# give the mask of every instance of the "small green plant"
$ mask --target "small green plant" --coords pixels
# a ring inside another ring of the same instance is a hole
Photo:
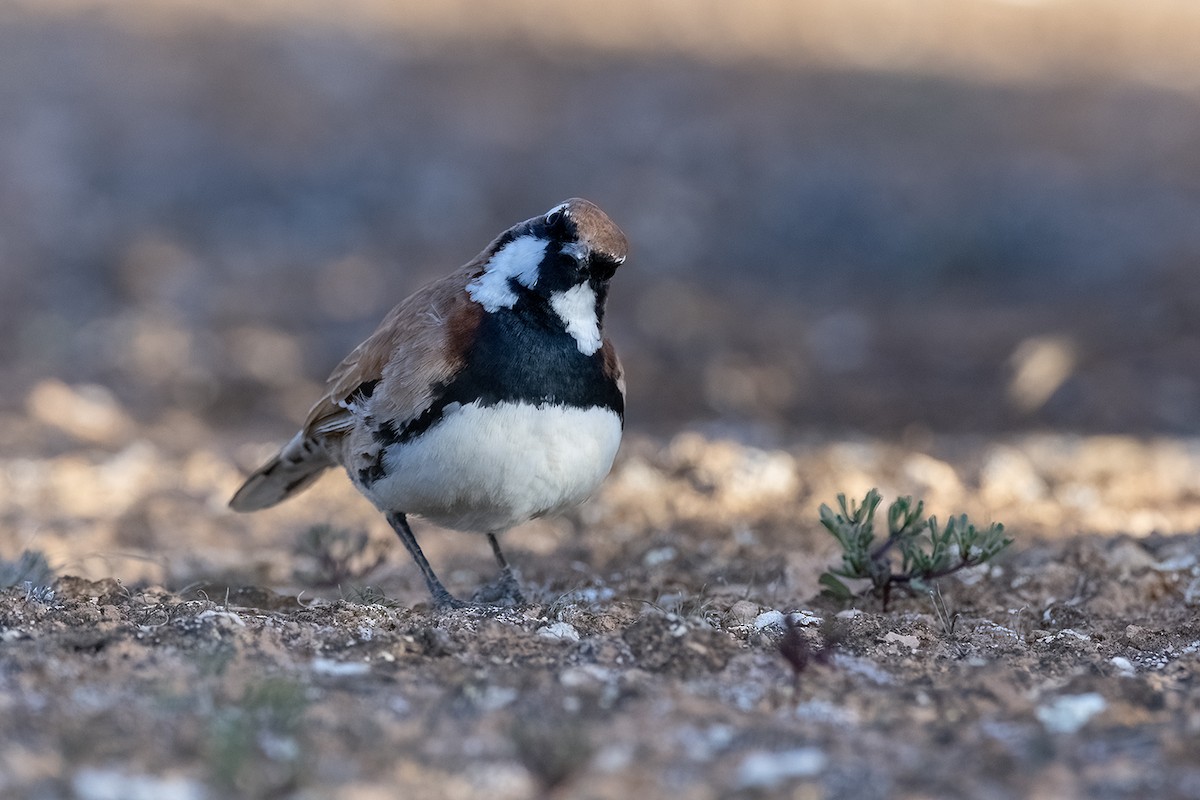
[[[838,541],[843,551],[840,565],[822,574],[820,581],[827,593],[844,601],[856,596],[840,578],[871,581],[871,590],[881,597],[885,608],[895,587],[924,592],[929,592],[933,581],[962,569],[982,564],[992,559],[1013,541],[1004,534],[1003,524],[995,523],[981,531],[964,516],[950,517],[943,528],[935,517],[923,517],[924,503],[907,496],[898,499],[887,508],[887,539],[876,542],[875,516],[882,499],[877,490],[871,489],[860,504],[847,500],[844,494],[838,495],[839,512],[823,504],[820,508],[820,522]]]

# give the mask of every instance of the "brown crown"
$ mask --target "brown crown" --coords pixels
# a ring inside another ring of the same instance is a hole
[[[593,251],[600,253],[619,263],[624,262],[628,249],[627,239],[618,226],[594,203],[582,198],[572,198],[563,204],[564,214],[575,223],[578,239]]]

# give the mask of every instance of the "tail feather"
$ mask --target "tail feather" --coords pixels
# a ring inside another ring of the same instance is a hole
[[[234,511],[249,512],[270,507],[302,491],[316,481],[334,463],[320,443],[299,433],[282,448],[280,452],[251,475],[231,499],[229,505]]]

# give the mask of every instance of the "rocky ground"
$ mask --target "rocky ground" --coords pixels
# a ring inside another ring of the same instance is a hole
[[[419,575],[384,524],[340,475],[275,511],[244,517],[222,508],[243,471],[269,444],[216,442],[169,451],[151,438],[86,446],[61,429],[24,419],[23,437],[44,436],[52,457],[6,457],[0,465],[0,518],[49,563],[7,564],[0,602],[0,794],[34,798],[394,797],[663,796],[934,797],[1194,797],[1200,794],[1200,711],[1195,684],[1200,658],[1200,537],[1194,531],[1200,511],[1200,444],[1110,437],[928,437],[923,441],[811,440],[767,450],[686,433],[665,441],[634,435],[604,489],[569,520],[536,522],[510,533],[506,548],[520,570],[530,603],[512,609],[441,612],[430,609]],[[933,512],[1006,522],[1016,542],[996,563],[940,580],[939,595],[899,596],[886,611],[872,596],[845,605],[820,597],[817,577],[837,553],[815,518],[818,503],[871,487],[925,497]],[[494,578],[490,553],[479,538],[418,526],[427,551],[451,587],[464,594]],[[807,648],[799,672],[779,652],[789,619]]]

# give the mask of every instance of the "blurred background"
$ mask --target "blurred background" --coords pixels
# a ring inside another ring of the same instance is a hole
[[[849,429],[889,435],[915,429],[991,432],[1046,427],[1096,432],[1196,432],[1200,413],[1200,48],[1200,8],[1184,0],[972,2],[623,0],[597,5],[354,0],[334,6],[314,0],[10,0],[0,7],[0,406],[18,415],[41,383],[43,415],[59,379],[116,404],[140,425],[283,433],[301,419],[328,370],[412,289],[473,257],[497,232],[574,194],[596,200],[629,233],[634,253],[613,288],[610,329],[628,362],[631,428],[657,432],[704,424],[751,437]],[[21,433],[8,428],[4,443],[20,448]]]

